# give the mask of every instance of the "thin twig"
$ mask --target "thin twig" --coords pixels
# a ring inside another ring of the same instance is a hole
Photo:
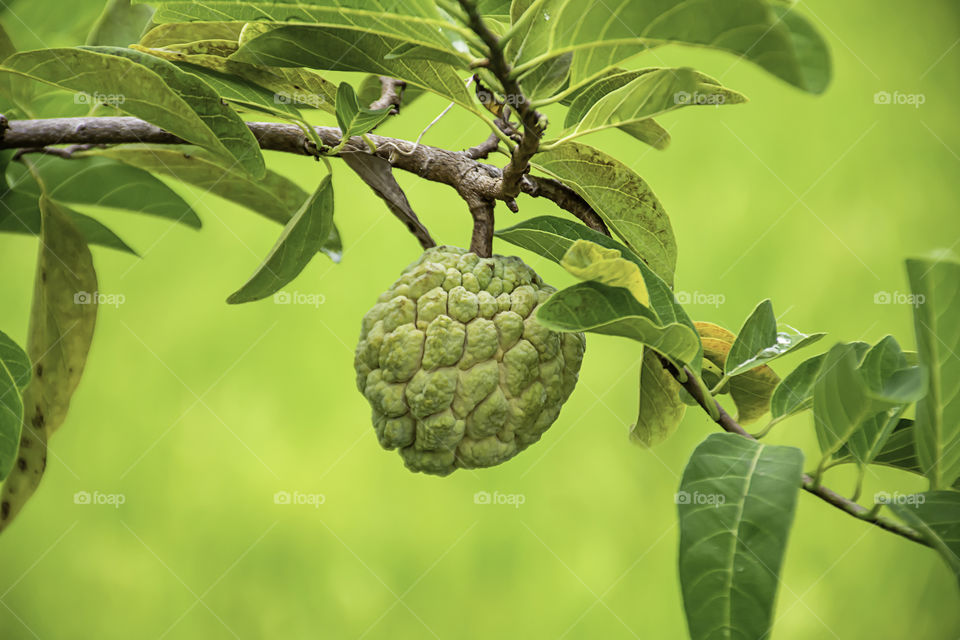
[[[835,507],[861,520],[925,546],[932,546],[921,534],[913,529],[888,518],[878,515],[876,512],[850,500],[821,484],[816,484],[808,474],[804,473],[801,480],[803,489]],[[660,358],[663,365],[708,414],[708,403],[715,404],[719,417],[714,421],[726,431],[750,439],[756,439],[734,420],[713,397],[707,395],[694,379],[694,374],[686,366],[681,374],[666,358]]]
[[[465,150],[464,153],[473,160],[486,159],[490,153],[494,152],[498,148],[499,142],[499,138],[495,133],[491,133],[489,137],[483,142],[475,146]]]
[[[390,114],[398,114],[401,104],[402,98],[406,85],[405,81],[385,76],[379,76],[378,78],[381,84],[381,93],[380,97],[369,105],[369,109],[376,110],[391,107]]]

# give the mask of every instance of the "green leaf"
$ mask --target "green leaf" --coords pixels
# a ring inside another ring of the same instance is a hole
[[[858,370],[858,359],[855,346],[849,344],[837,344],[825,356],[822,366],[822,371],[814,386],[814,403],[813,407],[815,427],[820,447],[825,456],[835,454],[865,419],[877,413],[879,409],[869,396],[867,387],[863,377]]]
[[[42,240],[36,278],[28,351],[36,372],[24,395],[25,407],[42,406],[39,420],[50,434],[62,424],[66,415],[71,395],[79,382],[86,361],[96,322],[97,306],[95,293],[99,290],[91,255],[84,240],[61,206],[45,197],[40,198],[40,208],[43,215]]]
[[[231,22],[192,22],[166,23],[155,26],[143,35],[139,42],[143,47],[158,48],[204,41],[232,41],[234,48],[239,47],[237,43],[245,23]]]
[[[0,199],[0,232],[16,233],[37,236],[41,234],[41,215],[38,195],[29,193],[25,193],[17,189],[9,189]],[[110,229],[95,219],[60,205],[61,208],[88,244],[93,244],[122,251],[137,256],[137,252],[128,245]]]
[[[576,240],[588,240],[604,247],[620,251],[621,256],[636,263],[644,279],[649,298],[649,306],[656,314],[661,324],[680,323],[697,332],[694,324],[683,308],[677,301],[670,287],[642,260],[627,247],[607,236],[591,229],[580,223],[553,216],[539,216],[524,221],[514,226],[494,232],[495,236],[545,257],[559,264],[566,253]],[[693,360],[686,362],[697,372],[700,366],[700,349]]]
[[[561,103],[569,106],[563,127],[568,128],[574,127],[601,98],[626,85],[639,76],[654,69],[643,69],[635,71],[627,71],[615,68],[611,72],[562,99]],[[665,149],[670,143],[670,133],[650,117],[634,123],[618,125],[619,129],[639,140],[659,150]]]
[[[422,0],[397,2],[391,1],[372,3],[368,0],[313,0],[308,3],[248,1],[166,2],[160,4],[154,19],[157,23],[204,21],[268,22],[291,24],[321,32],[327,29],[351,31],[358,36],[382,37],[397,41],[399,45],[414,45],[431,51],[436,55],[459,61],[466,67],[471,57],[455,48],[444,32],[468,33],[464,27],[444,19],[434,3]]]
[[[942,556],[956,577],[960,582],[960,492],[945,490],[939,490],[907,496],[912,499],[903,502],[895,501],[888,504],[889,508],[908,525],[921,533],[926,541]]]
[[[634,78],[624,85],[600,97],[595,90],[584,93],[595,101],[586,104],[582,96],[567,113],[567,129],[560,135],[565,140],[613,127],[627,127],[638,125],[649,118],[684,107],[701,105],[716,106],[746,102],[744,95],[722,87],[717,80],[688,68],[660,68],[633,72]],[[577,112],[589,105],[588,109],[581,113]]]
[[[303,117],[297,108],[292,105],[292,99],[288,101],[263,87],[259,86],[240,77],[211,70],[197,65],[186,63],[178,63],[177,67],[198,77],[218,94],[222,98],[240,107],[269,114],[280,118],[303,122]]]
[[[564,255],[560,263],[570,274],[584,281],[595,281],[611,286],[627,288],[640,303],[649,306],[649,297],[643,277],[638,266],[634,260],[622,257],[621,251],[604,247],[588,240],[581,239],[574,242]]]
[[[104,157],[75,157],[65,159],[43,154],[30,162],[45,186],[47,195],[56,201],[77,205],[88,205],[119,209],[160,217],[182,223],[193,228],[201,228],[201,222],[194,210],[175,192],[149,172],[112,161]],[[39,196],[40,189],[24,168],[21,173],[15,174],[11,177],[20,190]]]
[[[360,105],[356,93],[349,83],[344,82],[339,85],[335,107],[337,122],[342,134],[341,147],[351,137],[366,134],[389,117],[390,113],[390,107],[376,110],[371,110]]]
[[[630,434],[632,440],[646,447],[651,447],[664,441],[677,429],[685,413],[686,405],[679,399],[682,388],[661,362],[655,351],[644,348],[639,377],[639,405],[637,422],[632,426]]]
[[[621,0],[617,3],[592,6],[587,12],[577,0],[547,0],[540,4],[513,64],[521,71],[564,52],[576,52],[570,80],[575,83],[592,76],[650,47],[674,43],[719,49],[750,60],[781,79],[808,92],[822,93],[830,77],[829,55],[822,39],[815,36],[811,27],[799,18],[782,19],[789,9],[775,10],[764,0],[734,0],[722,3],[693,3],[682,0]]]
[[[825,333],[805,334],[794,331],[786,332],[777,332],[777,324],[770,300],[768,298],[759,304],[745,322],[737,336],[725,365],[725,371],[728,376],[735,376],[796,350],[815,343],[823,337]]]
[[[44,197],[39,200],[43,219],[28,337],[27,352],[33,364],[34,375],[22,394],[24,411],[22,433],[16,444],[24,443],[16,455],[18,462],[4,482],[2,489],[4,508],[0,514],[0,531],[10,523],[36,489],[45,468],[47,438],[64,422],[72,395],[81,377],[94,331],[97,309],[96,298],[90,295],[97,291],[97,280],[90,253],[82,236],[59,205]]]
[[[770,407],[772,395],[780,380],[776,373],[769,366],[761,365],[731,379],[720,388],[720,393],[729,393],[737,408],[737,421],[743,425],[750,424],[766,414]],[[717,368],[713,371],[722,372],[736,338],[733,333],[716,324],[696,321],[695,326],[700,336],[703,349],[705,362],[709,362]],[[705,368],[704,373],[704,380],[711,388],[721,383],[722,377]]]
[[[458,67],[446,62],[405,57],[386,59],[387,55],[401,45],[400,41],[381,36],[343,29],[290,26],[274,28],[247,41],[231,59],[252,64],[279,67],[305,67],[338,71],[364,72],[394,77],[442,96],[475,113],[480,113],[471,93],[466,89],[464,73]]]
[[[679,568],[685,611],[692,640],[735,638],[751,639],[768,638],[783,559],[801,485],[803,454],[798,448],[766,445],[734,434],[713,434],[698,446],[685,469],[677,497],[680,530]]]
[[[774,392],[771,401],[771,415],[773,419],[782,419],[813,407],[813,393],[814,385],[821,370],[826,354],[820,354],[805,361],[799,365],[781,381]]]
[[[928,260],[910,259],[906,263],[911,289],[917,303],[914,307],[914,323],[920,363],[927,369],[929,376],[929,394],[917,403],[915,433],[918,459],[933,490],[949,486],[960,477],[960,354],[960,263],[947,260]]]
[[[22,389],[28,384],[31,378],[32,372],[30,359],[24,350],[11,338],[5,333],[0,330],[0,363],[2,363],[10,374],[17,388]]]
[[[334,206],[332,180],[327,175],[313,194],[287,224],[278,240],[264,261],[246,284],[228,298],[227,303],[234,304],[258,300],[277,292],[298,275],[326,241],[331,232]]]
[[[190,142],[236,161],[254,177],[262,177],[265,169],[257,141],[239,116],[221,101],[220,97],[198,78],[179,69],[171,63],[134,50],[109,47],[50,49],[15,54],[5,61],[0,70],[9,71],[66,89],[89,94],[92,100],[105,100],[113,103],[132,115],[142,118]],[[116,93],[121,86],[124,93]]]
[[[132,6],[130,0],[107,0],[106,6],[88,36],[86,41],[87,45],[127,46],[138,41],[141,35],[150,22],[154,12],[153,8],[142,5]]]
[[[612,287],[596,282],[584,282],[555,293],[537,309],[537,318],[540,323],[555,331],[574,332],[584,331],[630,338],[654,348],[676,362],[685,363],[691,362],[698,353],[700,346],[699,338],[690,327],[676,322],[662,323],[653,311],[636,300],[629,290],[619,287]]]
[[[565,184],[582,197],[601,217],[613,233],[620,237],[628,247],[647,262],[651,269],[668,284],[672,286],[677,256],[676,242],[667,214],[647,184],[627,166],[614,158],[594,148],[577,143],[564,143],[550,150],[537,153],[531,161],[532,166]]]
[[[254,180],[235,165],[228,166],[221,163],[219,158],[201,149],[182,145],[129,144],[102,149],[92,149],[79,154],[85,156],[103,156],[149,172],[167,175],[242,206],[275,222],[285,225],[300,208],[310,195],[294,182],[269,169],[262,180]],[[335,226],[321,250],[337,263],[343,251],[339,235]]]
[[[573,53],[563,53],[533,68],[521,76],[519,80],[522,92],[529,100],[536,100],[550,97],[567,84],[573,57]]]
[[[18,451],[23,418],[23,403],[18,386],[12,374],[4,361],[0,360],[0,481],[4,480],[9,474],[13,467]],[[1,342],[0,347],[6,347]],[[0,333],[5,338],[5,334]]]

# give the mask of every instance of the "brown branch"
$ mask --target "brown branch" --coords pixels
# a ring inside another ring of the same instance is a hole
[[[921,534],[913,529],[888,518],[879,515],[874,511],[850,500],[821,484],[817,484],[808,474],[804,473],[801,480],[803,489],[831,505],[861,520],[925,546],[932,546]],[[755,440],[726,410],[695,381],[693,372],[684,366],[682,374],[666,359],[661,356],[661,363],[709,415],[711,413],[709,408],[712,403],[719,415],[714,421],[727,432],[737,434],[743,437]]]
[[[556,180],[527,175],[522,182],[521,187],[523,192],[533,197],[543,197],[552,201],[559,207],[571,213],[592,229],[610,237],[610,232],[602,219],[581,196]]]
[[[473,147],[467,149],[463,152],[470,158],[476,160],[485,159],[498,148],[499,142],[499,138],[495,133],[491,133],[489,137],[483,142]]]
[[[381,84],[381,97],[369,105],[370,110],[377,110],[391,107],[391,114],[398,114],[404,90],[407,82],[386,76],[379,76],[378,78]]]
[[[491,257],[494,226],[494,202],[490,200],[485,200],[473,198],[466,199],[474,223],[470,246],[470,251],[481,257]]]
[[[521,180],[529,168],[529,161],[537,151],[545,126],[546,119],[534,109],[522,91],[516,79],[511,76],[511,68],[507,62],[498,37],[485,24],[473,0],[458,0],[468,19],[468,25],[487,47],[489,52],[487,68],[499,81],[503,88],[506,104],[516,112],[523,126],[522,136],[511,156],[510,162],[503,170],[502,192],[505,197],[514,198],[521,192]]]

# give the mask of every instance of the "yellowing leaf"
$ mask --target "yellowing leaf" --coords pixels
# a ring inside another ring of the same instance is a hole
[[[587,240],[576,240],[567,250],[560,263],[569,273],[585,281],[596,281],[606,285],[627,288],[640,303],[649,306],[649,295],[642,275],[636,263],[623,257],[620,251],[610,248],[606,248]]]

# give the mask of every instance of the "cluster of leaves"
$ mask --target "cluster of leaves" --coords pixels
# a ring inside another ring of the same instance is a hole
[[[904,352],[891,336],[874,344],[844,343],[806,361],[781,380],[769,363],[822,338],[779,327],[769,301],[760,303],[736,334],[709,322],[693,322],[672,291],[678,249],[668,216],[647,182],[619,160],[576,139],[611,128],[660,150],[671,140],[656,118],[685,106],[740,104],[745,96],[690,68],[624,67],[634,57],[648,58],[669,43],[711,48],[739,56],[801,90],[820,94],[830,81],[830,59],[824,40],[786,0],[741,0],[709,4],[672,0],[630,0],[592,5],[586,13],[578,0],[272,0],[160,1],[155,11],[127,0],[111,0],[85,46],[17,52],[5,34],[0,34],[0,107],[8,119],[75,115],[135,115],[181,139],[181,145],[133,144],[77,149],[58,155],[0,156],[5,187],[0,198],[0,231],[40,235],[40,256],[26,354],[0,333],[0,479],[9,474],[3,497],[18,473],[43,468],[18,449],[22,424],[44,439],[61,423],[87,354],[96,314],[96,277],[88,244],[135,252],[99,219],[70,208],[92,206],[150,214],[199,228],[201,219],[160,177],[172,178],[231,200],[285,226],[258,270],[227,301],[235,303],[264,299],[293,279],[318,252],[337,260],[343,250],[334,219],[333,178],[325,175],[311,195],[269,168],[242,114],[251,113],[300,126],[322,155],[340,155],[403,219],[417,221],[383,158],[344,147],[352,135],[376,149],[367,134],[389,117],[392,110],[366,108],[379,94],[379,75],[407,82],[407,103],[417,90],[435,93],[486,122],[508,156],[517,147],[512,110],[522,96],[536,109],[552,104],[567,108],[561,126],[550,126],[530,162],[531,172],[554,179],[579,196],[603,221],[618,241],[571,220],[540,216],[496,233],[498,238],[556,261],[582,282],[556,293],[538,312],[538,321],[556,331],[587,331],[632,339],[642,348],[636,440],[650,447],[673,433],[694,399],[677,380],[693,380],[703,397],[729,395],[744,425],[770,414],[770,426],[811,408],[822,453],[812,483],[837,464],[884,464],[927,476],[932,489],[911,505],[889,505],[960,573],[960,493],[954,490],[960,471],[960,296],[960,265],[948,260],[908,261],[911,287],[926,302],[915,309],[917,352]],[[678,492],[681,529],[680,573],[690,631],[694,638],[728,635],[763,638],[769,631],[779,571],[804,472],[800,449],[768,445],[733,434],[716,434],[694,451]],[[337,125],[341,143],[326,149],[313,124]],[[495,52],[469,24],[477,15],[500,42]],[[356,85],[332,82],[317,71],[360,73]],[[490,70],[494,53],[507,60],[509,79]],[[508,95],[505,79],[518,83],[523,96]],[[711,401],[704,406],[716,420],[720,409]]]
[[[941,553],[960,580],[960,357],[960,263],[945,259],[907,260],[907,269],[916,305],[914,315],[918,352],[904,352],[891,335],[872,345],[861,342],[836,344],[825,353],[807,359],[781,381],[768,363],[820,340],[824,334],[802,334],[788,327],[780,331],[769,299],[760,303],[736,334],[709,322],[692,322],[667,285],[632,249],[584,226],[545,215],[497,232],[500,238],[555,261],[584,281],[556,293],[539,309],[538,320],[556,331],[586,331],[629,338],[642,344],[639,415],[632,436],[647,447],[661,441],[678,427],[687,404],[697,404],[667,368],[686,369],[710,395],[730,394],[743,425],[770,413],[771,418],[764,432],[787,417],[811,410],[821,452],[815,477],[807,483],[816,487],[824,470],[846,462],[859,465],[861,479],[867,464],[880,464],[927,476],[931,491],[889,501],[889,494],[879,494],[876,510],[886,505]],[[805,482],[802,451],[795,447],[768,445],[730,433],[710,435],[692,454],[677,494],[680,517],[680,574],[689,625],[693,638],[706,638],[723,629],[747,638],[765,637],[769,630],[782,562],[798,493]],[[902,417],[915,409],[914,420]]]

